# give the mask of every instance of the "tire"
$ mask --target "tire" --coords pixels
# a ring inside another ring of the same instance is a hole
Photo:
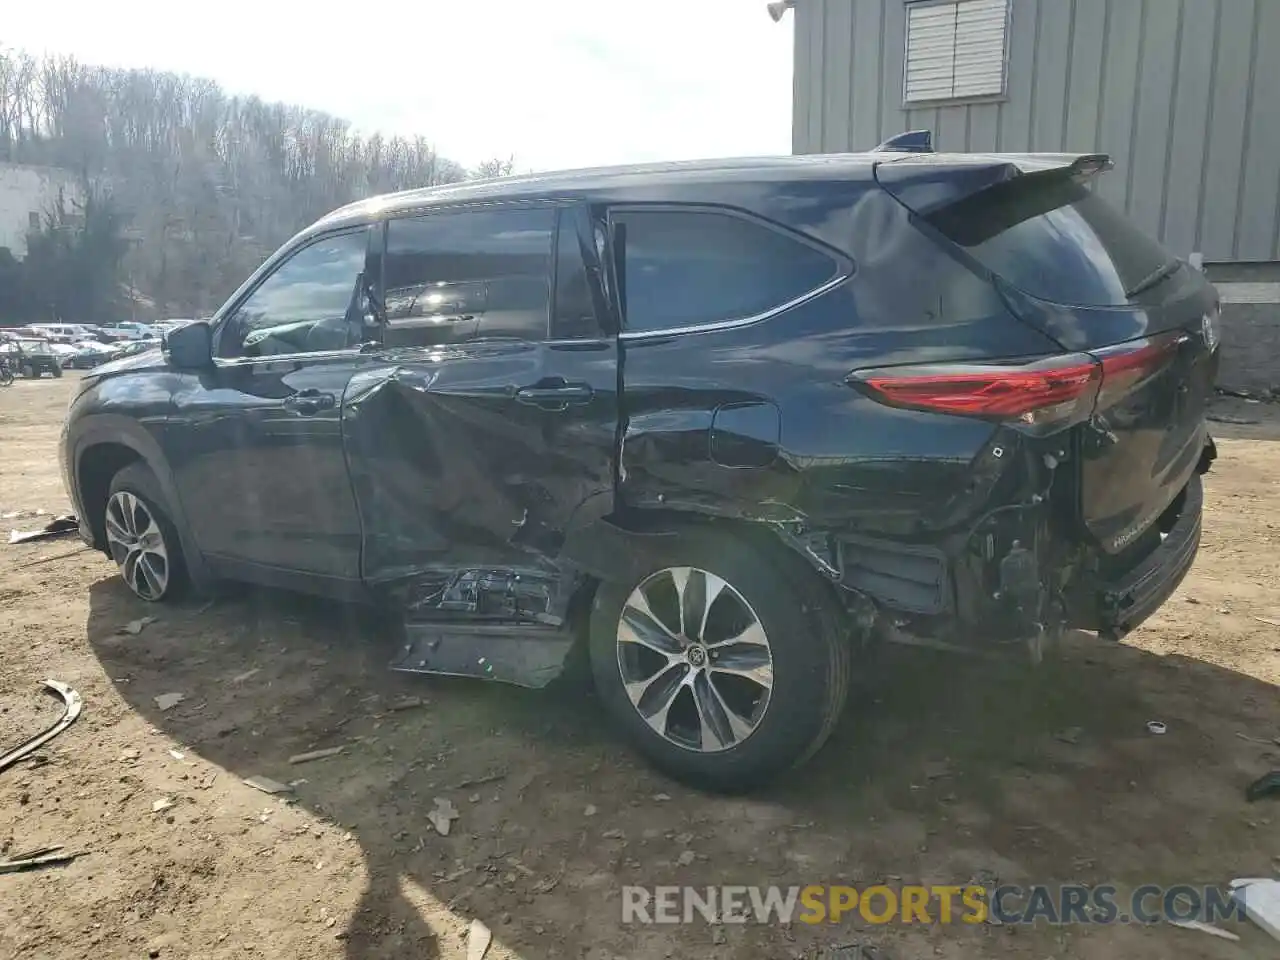
[[[853,651],[834,601],[816,575],[779,546],[775,552],[718,531],[691,529],[653,552],[646,577],[632,584],[601,584],[592,607],[589,642],[593,680],[608,711],[635,745],[656,767],[678,780],[703,789],[733,793],[749,789],[805,762],[821,747],[833,729],[847,699]],[[706,610],[694,634],[707,645],[673,635],[681,632],[676,600],[681,579],[692,610]],[[645,621],[636,601],[641,592],[657,624]],[[711,587],[716,596],[709,607],[698,601]],[[727,657],[736,660],[737,674],[726,672]],[[725,584],[717,589],[707,574]]]
[[[29,365],[24,365],[22,368],[22,375],[24,379],[32,379],[37,377],[37,374],[33,366]]]
[[[118,567],[127,586],[140,599],[150,602],[166,601],[180,596],[187,584],[187,572],[181,550],[181,543],[155,476],[144,464],[134,463],[120,470],[112,480],[104,513],[104,526],[109,554]]]
[[[63,369],[60,364],[55,364],[51,371],[53,377],[58,378],[62,377],[63,373]]]

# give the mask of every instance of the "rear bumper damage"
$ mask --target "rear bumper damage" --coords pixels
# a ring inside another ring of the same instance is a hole
[[[1090,630],[1116,640],[1136,628],[1165,603],[1187,575],[1199,550],[1203,504],[1202,476],[1217,458],[1213,439],[1207,438],[1198,464],[1180,493],[1137,542],[1120,556],[1108,556],[1052,517],[1053,505],[1039,498],[1007,507],[1004,526],[993,532],[985,528],[936,545],[907,545],[844,535],[811,534],[790,540],[850,598],[869,600],[876,610],[875,620],[885,636],[902,642],[921,641],[969,650],[1030,646],[1036,656],[1046,635],[1068,628]]]
[[[1200,544],[1203,497],[1201,477],[1195,476],[1180,497],[1180,509],[1172,518],[1172,526],[1161,536],[1161,543],[1131,570],[1112,582],[1103,584],[1098,599],[1099,620],[1097,626],[1100,633],[1117,638],[1134,629],[1156,611],[1178,587],[1192,566]]]

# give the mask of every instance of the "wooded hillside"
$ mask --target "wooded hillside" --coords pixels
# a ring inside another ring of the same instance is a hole
[[[70,58],[38,58],[0,48],[0,161],[61,167],[100,187],[100,194],[121,224],[127,245],[118,277],[153,299],[161,315],[188,316],[209,312],[272,250],[295,231],[336,206],[371,194],[461,180],[469,174],[458,164],[439,155],[427,139],[354,135],[348,122],[315,110],[228,95],[213,81],[150,71],[110,69],[82,64]],[[510,163],[492,162],[476,173],[508,172]]]

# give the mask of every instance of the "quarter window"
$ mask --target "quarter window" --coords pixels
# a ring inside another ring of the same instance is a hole
[[[384,339],[389,345],[420,346],[456,342],[479,336],[506,336],[540,340],[546,336],[550,298],[549,277],[555,210],[551,208],[445,212],[418,218],[394,220],[389,225],[385,270],[387,328]]]
[[[776,309],[812,291],[837,276],[837,262],[818,249],[755,221],[720,212],[628,209],[613,213],[613,221],[624,229],[626,330],[633,332],[659,331],[750,318]]]
[[[256,357],[343,349],[360,341],[360,322],[349,325],[347,316],[356,282],[364,267],[368,235],[362,230],[321,239],[298,251],[274,271],[235,310],[228,321],[221,343],[222,356]]]

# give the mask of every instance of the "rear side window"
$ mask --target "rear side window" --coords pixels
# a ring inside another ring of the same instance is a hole
[[[652,210],[626,209],[612,212],[613,223],[624,227],[626,329],[630,332],[659,331],[749,318],[771,311],[807,294],[837,276],[837,261],[817,248],[753,220],[721,212],[665,209]]]
[[[550,269],[555,210],[548,208],[444,212],[419,218],[391,220],[388,230],[385,270],[387,328],[384,341],[393,346],[423,346],[467,340],[477,336],[507,336],[541,340],[546,336],[550,298]]]
[[[1152,287],[1177,264],[1171,254],[1086,186],[1070,178],[1019,177],[968,198],[931,216],[929,221],[955,243],[968,250],[988,270],[1030,295],[1051,302],[1079,306],[1113,306],[1129,304],[1136,295]]]

